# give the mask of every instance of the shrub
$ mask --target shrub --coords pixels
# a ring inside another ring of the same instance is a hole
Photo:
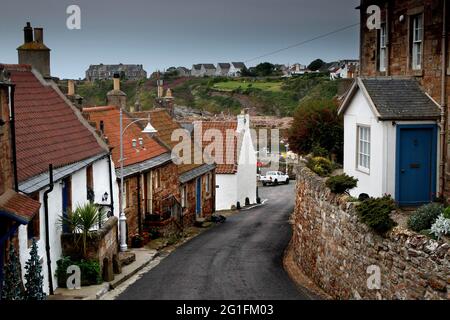
[[[446,219],[450,219],[450,207],[447,207],[444,211],[444,213],[443,214]]]
[[[329,156],[329,152],[324,148],[316,144],[317,145],[314,145],[312,149],[312,153],[313,157],[327,157]]]
[[[361,221],[371,228],[371,229],[380,234],[383,234],[390,230],[395,226],[395,222],[390,218],[390,213],[396,208],[395,204],[393,200],[390,196],[386,196],[382,198],[371,198],[362,202],[356,207],[357,213],[359,216]]]
[[[343,122],[342,117],[337,114],[338,107],[336,102],[332,99],[322,99],[313,99],[302,101],[294,114],[294,119],[291,127],[289,130],[289,140],[290,148],[295,152],[299,154],[309,154],[319,147],[327,150],[328,154],[335,154],[339,162],[343,157]]]
[[[441,214],[434,223],[431,228],[431,233],[435,235],[439,241],[442,237],[442,236],[450,234],[450,219],[445,218],[443,214]]]
[[[72,265],[76,265],[80,267],[81,275],[81,285],[86,286],[100,284],[102,281],[100,266],[97,261],[91,261],[85,260],[75,261],[68,257],[64,257],[57,261],[57,267],[56,274],[59,288],[60,287],[66,288],[66,283],[68,276],[70,276],[67,272],[67,268]]]
[[[343,175],[334,176],[329,178],[326,183],[327,187],[334,193],[338,194],[342,194],[347,192],[357,186],[358,179],[356,179],[345,174],[341,174]]]
[[[307,166],[314,172],[322,177],[327,176],[331,174],[333,170],[333,165],[331,161],[325,158],[321,157],[314,157],[316,158],[311,158],[308,162]]]
[[[419,208],[412,214],[408,220],[408,227],[412,230],[416,232],[420,232],[423,230],[430,229],[433,224],[436,220],[443,212],[444,208],[442,204],[435,203],[431,203],[423,206]]]

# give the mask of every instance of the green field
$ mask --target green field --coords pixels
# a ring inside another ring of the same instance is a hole
[[[254,81],[236,81],[226,81],[213,84],[213,88],[218,90],[225,91],[232,91],[238,89],[246,90],[250,88],[259,89],[265,91],[280,92],[281,90],[282,82],[276,82]]]

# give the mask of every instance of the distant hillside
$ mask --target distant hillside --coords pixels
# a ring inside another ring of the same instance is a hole
[[[217,113],[222,112],[236,114],[243,108],[249,108],[253,114],[260,115],[291,116],[301,100],[316,97],[331,98],[337,94],[338,81],[330,81],[328,75],[321,73],[315,73],[287,79],[273,78],[255,79],[251,78],[239,79],[217,78],[177,78],[165,79],[164,85],[165,89],[171,88],[177,105],[185,106],[196,109]],[[134,105],[138,97],[144,111],[153,106],[156,95],[156,80],[150,79],[138,81],[125,81],[121,82],[121,88],[127,95],[127,102],[128,106]],[[106,101],[106,94],[112,87],[112,81],[106,81],[84,82],[80,81],[77,85],[77,93],[84,97],[84,105],[104,105]],[[66,92],[67,83],[62,82],[60,86]]]

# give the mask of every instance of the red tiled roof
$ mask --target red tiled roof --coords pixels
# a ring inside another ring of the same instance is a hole
[[[169,152],[169,150],[161,145],[154,139],[147,134],[143,133],[139,125],[137,123],[133,124],[125,131],[123,139],[124,155],[124,166],[135,164],[145,161]],[[107,137],[110,147],[113,147],[112,155],[116,168],[120,166],[120,111],[118,107],[110,106],[105,106],[101,107],[84,108],[83,113],[87,114],[90,121],[95,122],[98,130],[100,127],[100,121],[103,121],[104,129],[104,136]],[[127,113],[123,112],[123,124],[124,128],[129,125],[132,121]],[[136,139],[138,148],[133,148],[132,143],[132,139]],[[143,138],[143,147],[139,147],[139,138]]]
[[[38,211],[41,204],[37,201],[30,198],[22,194],[17,193],[11,189],[7,189],[0,197],[0,210],[9,215],[18,220],[22,223],[28,223],[34,216]]]
[[[11,82],[16,85],[15,100],[16,133],[18,177],[21,182],[48,170],[49,164],[59,167],[80,161],[102,153],[106,151],[99,143],[93,132],[88,129],[88,125],[81,122],[76,110],[65,101],[52,86],[42,83],[33,73],[29,65],[0,65],[11,71]]]
[[[237,169],[237,137],[235,133],[237,129],[237,121],[225,121],[221,122],[215,121],[204,121],[202,122],[195,122],[194,125],[201,124],[202,128],[202,137],[205,137],[205,131],[212,129],[218,130],[221,132],[223,139],[223,144],[220,145],[220,148],[213,150],[211,156],[222,160],[222,164],[217,164],[216,173],[219,174],[232,174],[236,173]],[[203,142],[202,143],[204,148],[212,143],[212,141],[204,141],[207,139],[203,138]],[[234,164],[227,162],[231,162],[227,159],[229,158],[234,160]],[[235,138],[227,138],[227,133],[229,137],[233,134]],[[233,155],[229,155],[230,152],[233,152]]]
[[[155,110],[144,112],[135,112],[133,116],[145,118],[150,114],[151,123],[158,132],[156,134],[157,138],[169,148],[172,150],[179,142],[177,141],[172,141],[172,133],[176,130],[183,129],[180,124],[175,121],[166,110],[162,109],[153,109]],[[195,148],[193,142],[191,145],[191,159],[192,163],[184,163],[177,165],[177,169],[179,176],[187,172],[202,166],[204,163],[199,164],[194,161],[196,153],[200,153],[202,152],[201,148]],[[146,124],[140,123],[141,128]],[[203,159],[202,155],[198,156]]]

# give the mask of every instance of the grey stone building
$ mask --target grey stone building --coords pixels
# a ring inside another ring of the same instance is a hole
[[[138,80],[147,78],[147,72],[143,69],[143,65],[126,64],[108,65],[102,64],[97,65],[90,65],[88,70],[86,72],[86,80],[90,81],[101,80],[110,80],[114,78],[114,74],[119,74],[121,78],[129,80]]]

